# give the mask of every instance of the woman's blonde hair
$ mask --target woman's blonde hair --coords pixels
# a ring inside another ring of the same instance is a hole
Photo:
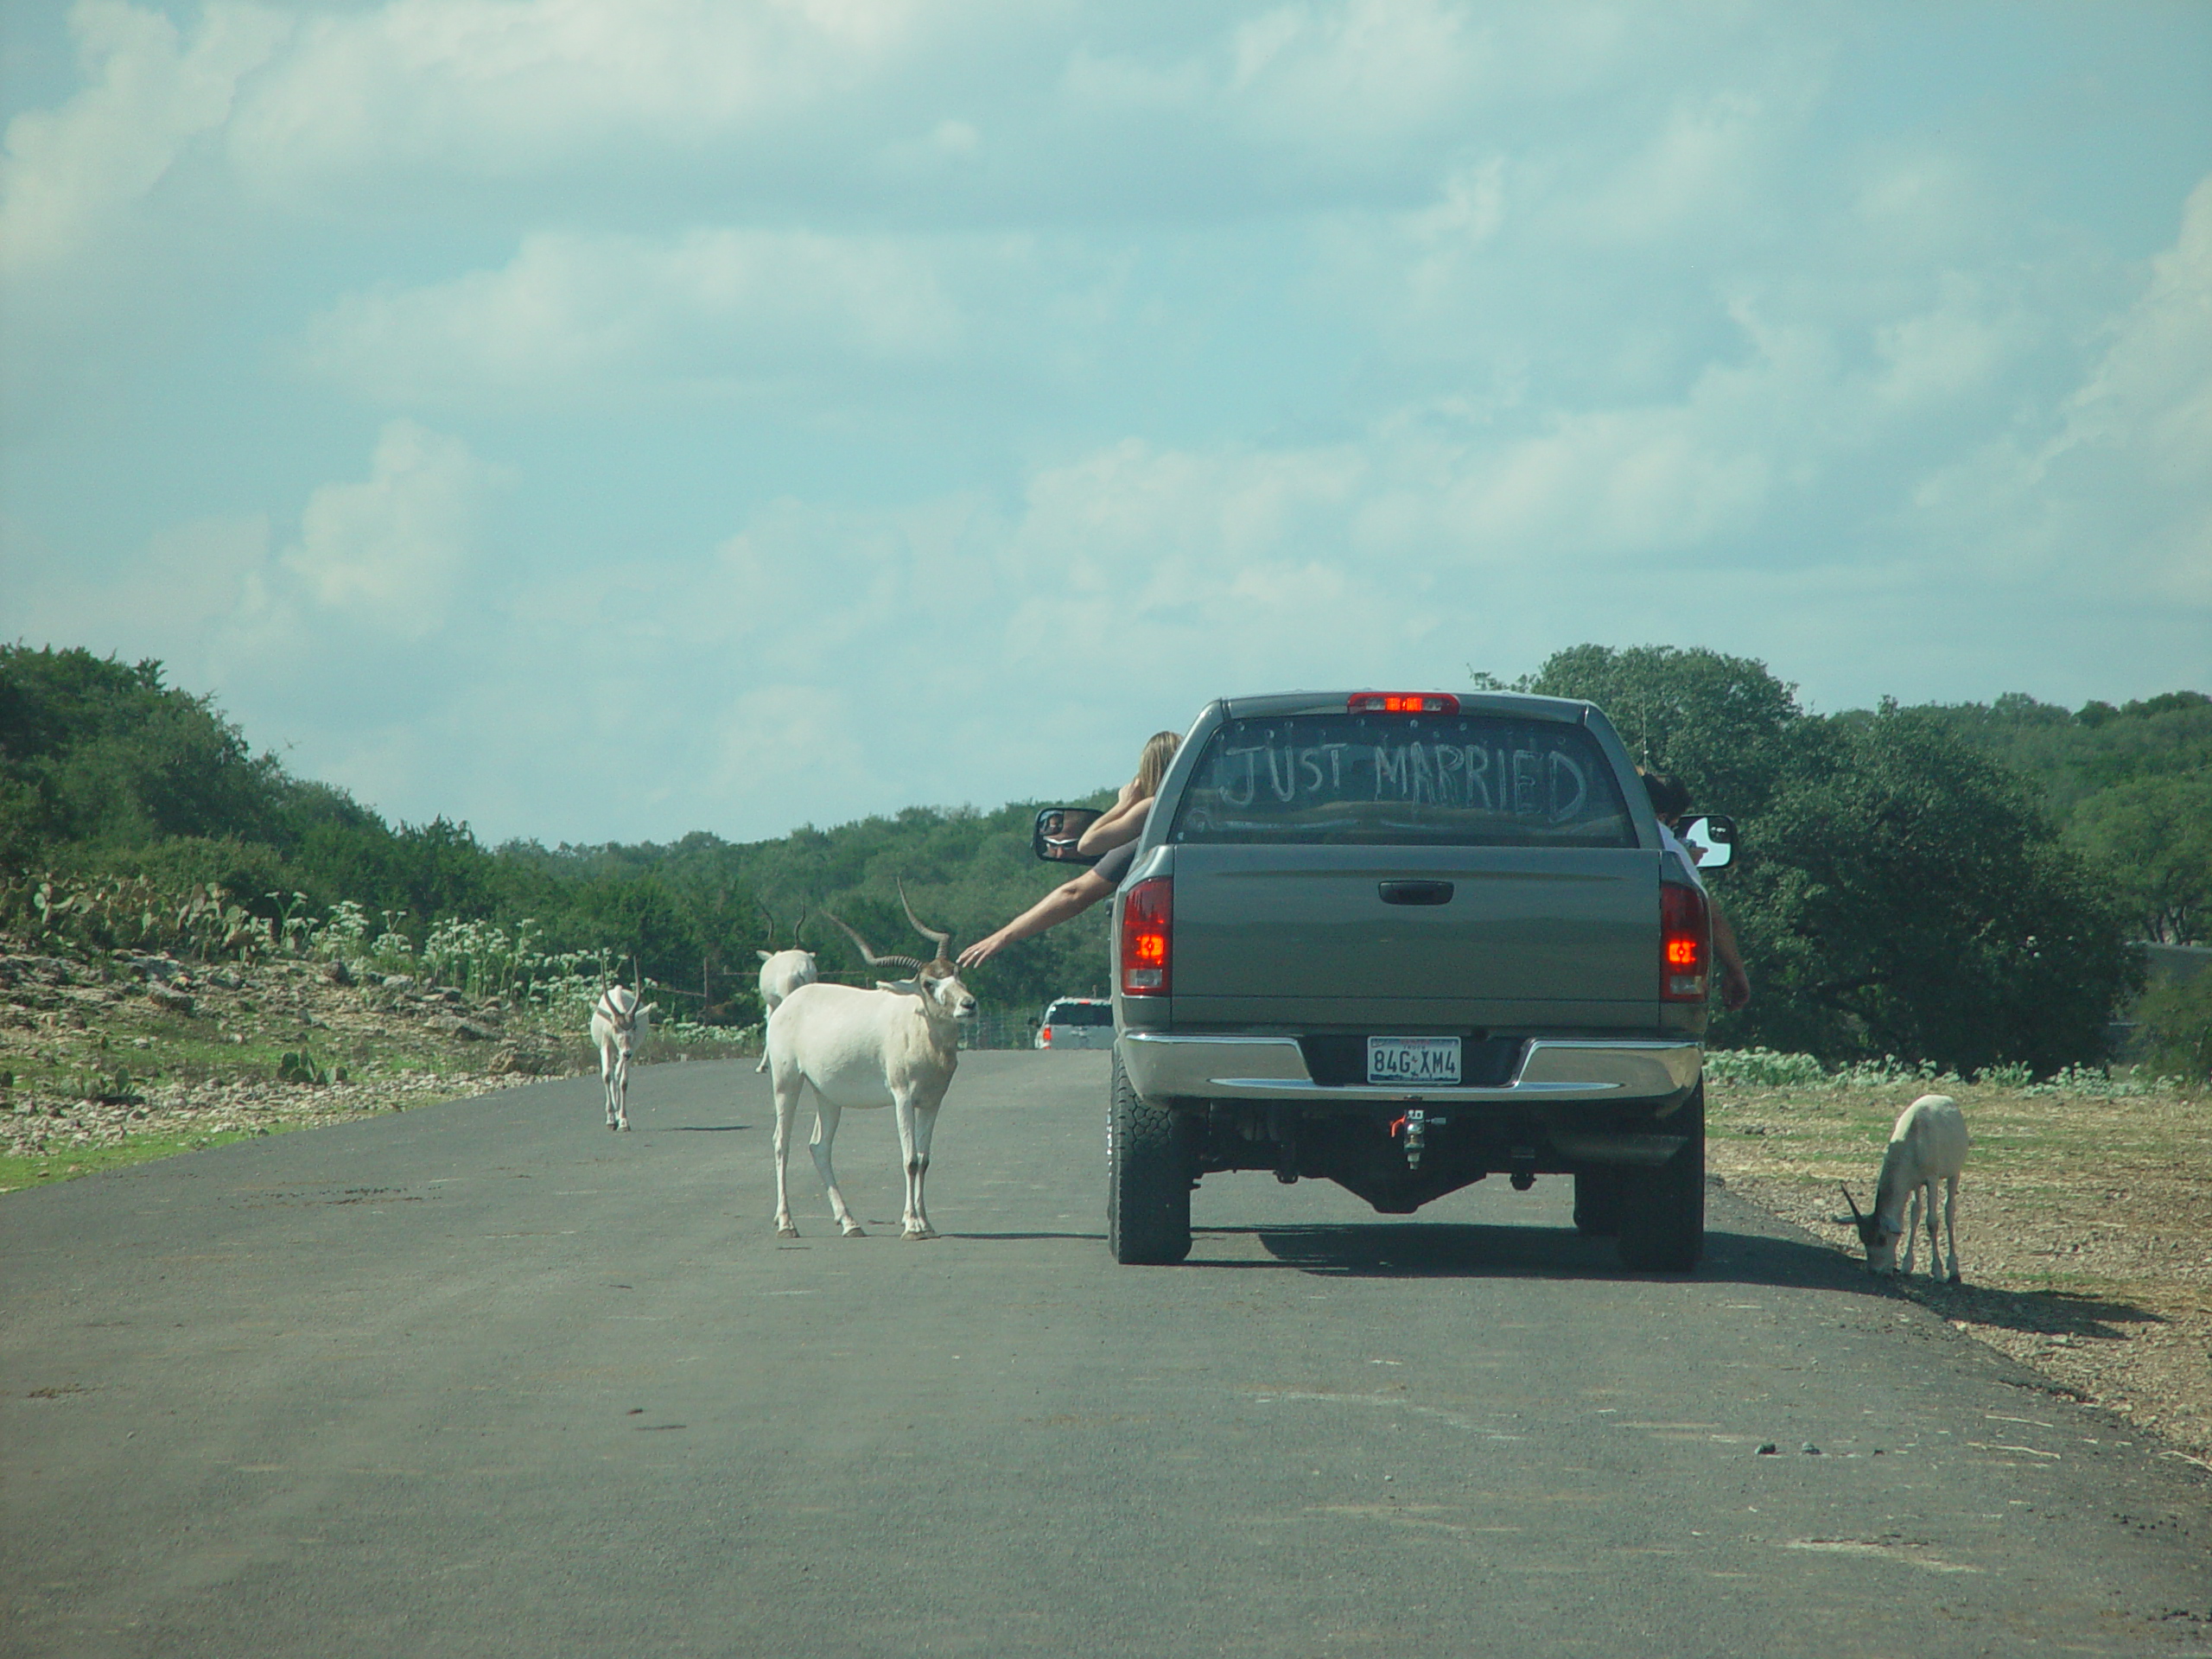
[[[1155,796],[1180,744],[1181,737],[1177,732],[1164,730],[1155,734],[1147,740],[1141,753],[1136,776],[1138,798],[1143,798]]]

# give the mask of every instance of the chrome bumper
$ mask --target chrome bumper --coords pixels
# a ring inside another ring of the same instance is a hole
[[[1124,1031],[1116,1042],[1125,1070],[1138,1095],[1152,1099],[1247,1100],[1320,1105],[1391,1102],[1480,1103],[1657,1100],[1683,1093],[1697,1082],[1701,1072],[1702,1046],[1694,1042],[1535,1039],[1527,1044],[1513,1077],[1499,1086],[1323,1085],[1313,1081],[1295,1038],[1274,1036],[1189,1035]]]

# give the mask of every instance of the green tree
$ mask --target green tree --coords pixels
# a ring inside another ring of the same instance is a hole
[[[2066,827],[2082,802],[2104,789],[2142,777],[2180,775],[2212,769],[2212,699],[2199,692],[2177,691],[2118,706],[2094,701],[2073,712],[2018,693],[2007,693],[1989,704],[1930,705],[1919,709],[1974,747],[2020,771],[2032,780],[2040,800],[2055,822]]]
[[[1888,705],[1869,718],[1810,722],[1794,767],[1758,819],[1742,870],[1724,888],[1758,988],[1751,1007],[1726,1023],[1731,1037],[1839,1059],[1889,1053],[1969,1071],[2000,1062],[2022,1061],[2043,1071],[2102,1057],[2110,1012],[2139,969],[2124,943],[2124,913],[2034,807],[2026,782],[1953,736],[1938,720]]]
[[[1780,681],[1757,659],[1728,656],[1708,649],[1658,645],[1618,649],[1588,643],[1560,651],[1516,684],[1520,690],[1592,701],[1606,713],[1638,763],[1680,776],[1690,788],[1697,808],[1739,815],[1757,814],[1790,758],[1793,736],[1804,718],[1791,685]]]
[[[2070,838],[2107,871],[2133,911],[2142,937],[2170,944],[2196,941],[2212,916],[2212,772],[2174,776],[2148,776],[2116,785],[2088,798],[2075,811]]]
[[[738,869],[733,849],[709,836],[687,836],[665,859],[662,874],[682,917],[690,949],[690,979],[671,977],[671,982],[700,993],[700,1001],[688,1011],[698,1015],[725,1010],[739,1024],[759,1019],[754,939],[762,938],[766,923]]]
[[[168,687],[158,661],[127,664],[81,650],[0,646],[0,831],[8,838],[0,853],[18,865],[53,860],[73,844],[134,845],[171,836],[265,837],[276,820],[287,782],[272,756],[252,756],[241,733],[214,709],[210,700]]]

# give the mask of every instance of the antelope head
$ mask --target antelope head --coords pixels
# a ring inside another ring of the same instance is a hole
[[[1853,1224],[1867,1252],[1867,1264],[1870,1273],[1880,1274],[1894,1270],[1896,1246],[1900,1235],[1885,1224],[1878,1212],[1871,1216],[1861,1211],[1847,1186],[1839,1183],[1852,1212]]]
[[[879,954],[851,926],[826,909],[821,913],[849,936],[870,967],[900,966],[909,969],[912,977],[896,982],[879,982],[879,988],[895,990],[912,988],[937,1009],[955,1018],[972,1018],[977,1011],[977,1001],[959,979],[949,950],[950,932],[929,929],[916,918],[899,881],[899,897],[908,919],[916,931],[936,944],[936,956],[926,961],[910,957]]]
[[[637,995],[627,988],[618,984],[604,987],[594,1009],[612,1029],[617,1046],[626,1057],[633,1053],[638,1041],[639,1024],[649,1017],[654,1005],[640,1006]]]

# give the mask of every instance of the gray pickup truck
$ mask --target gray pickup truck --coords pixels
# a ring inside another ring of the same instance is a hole
[[[1364,693],[1280,695],[1217,701],[1200,714],[1168,773],[1114,904],[1115,1040],[1109,1134],[1109,1244],[1122,1263],[1173,1263],[1189,1253],[1192,1192],[1205,1175],[1243,1169],[1335,1180],[1384,1213],[1402,1214],[1495,1173],[1524,1191],[1541,1174],[1572,1175],[1578,1229],[1615,1236],[1629,1267],[1687,1272],[1702,1254],[1704,1210],[1702,1048],[1712,952],[1708,906],[1696,875],[1663,841],[1631,760],[1603,713],[1586,702],[1527,696]],[[1039,853],[1066,845],[1070,808],[1039,814]]]

